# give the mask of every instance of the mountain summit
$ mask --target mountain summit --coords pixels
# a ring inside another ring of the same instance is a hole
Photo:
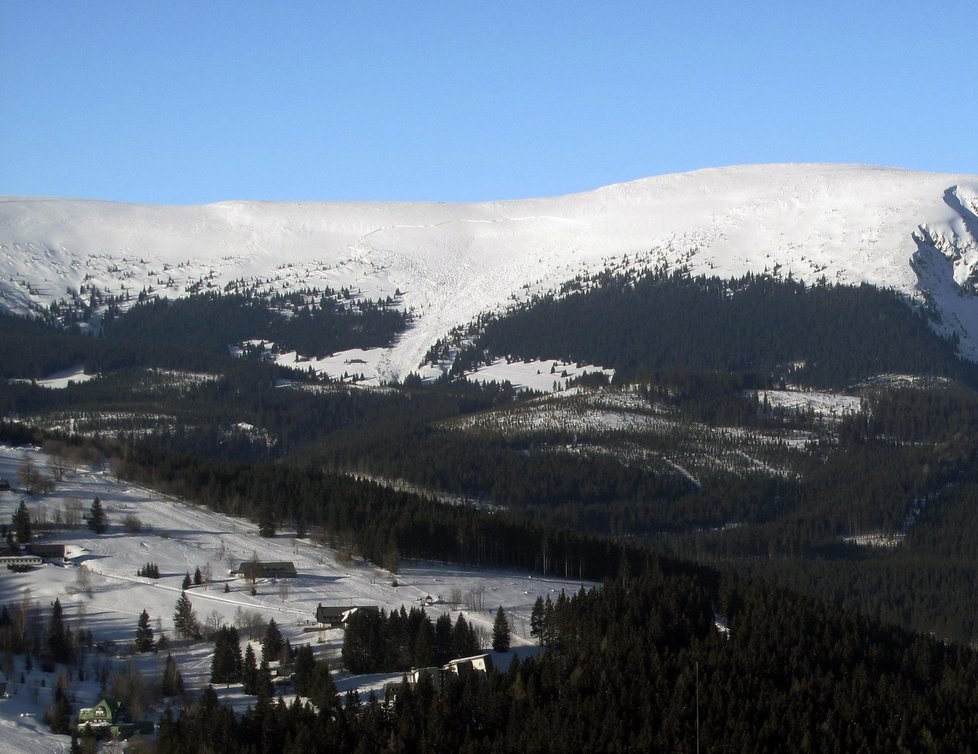
[[[453,327],[535,293],[551,290],[575,276],[604,269],[683,265],[692,272],[727,277],[752,272],[891,288],[930,307],[938,332],[959,337],[962,356],[978,359],[978,176],[923,173],[869,166],[788,164],[728,167],[655,177],[560,197],[467,204],[435,203],[282,203],[233,201],[200,206],[144,206],[81,200],[6,197],[0,200],[0,307],[22,315],[43,309],[83,286],[175,297],[208,288],[218,290],[237,281],[267,289],[331,288],[370,298],[393,296],[413,315],[412,326],[380,360],[379,377],[400,379],[417,368],[431,344]]]

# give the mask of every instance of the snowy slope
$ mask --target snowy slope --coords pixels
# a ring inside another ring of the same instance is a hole
[[[978,300],[972,296],[978,276],[978,176],[921,173],[873,167],[840,165],[769,165],[732,167],[656,177],[561,197],[473,204],[417,203],[286,203],[228,202],[202,206],[143,206],[74,200],[9,198],[0,200],[0,306],[26,313],[30,304],[44,306],[87,281],[117,294],[123,286],[134,294],[151,285],[162,296],[184,295],[186,286],[204,279],[218,288],[232,280],[261,280],[271,288],[311,286],[349,287],[370,298],[403,292],[402,304],[416,315],[414,325],[393,348],[371,356],[373,377],[402,377],[417,368],[429,346],[452,327],[534,292],[549,290],[580,273],[609,267],[687,264],[693,271],[726,276],[765,270],[804,279],[876,284],[931,302],[942,317],[942,330],[960,334],[962,354],[978,360]]]
[[[269,540],[258,537],[256,526],[247,520],[228,517],[115,479],[106,470],[81,467],[70,472],[51,494],[25,496],[22,491],[0,492],[0,520],[8,523],[22,498],[35,519],[51,522],[73,502],[87,511],[98,495],[109,518],[109,531],[99,537],[83,525],[49,534],[48,541],[71,545],[74,555],[65,567],[47,564],[23,574],[0,569],[0,606],[34,602],[46,623],[53,600],[59,599],[71,630],[90,629],[96,642],[117,642],[113,652],[89,655],[84,682],[73,680],[70,687],[79,707],[92,705],[100,699],[95,668],[106,661],[114,672],[124,671],[139,615],[145,608],[158,637],[161,631],[174,638],[172,617],[184,575],[198,567],[212,574],[212,582],[187,591],[200,620],[238,625],[245,639],[243,616],[254,613],[266,621],[273,618],[292,645],[311,644],[317,657],[328,659],[334,669],[340,666],[342,630],[314,631],[316,605],[377,605],[388,611],[417,605],[430,594],[434,603],[425,609],[434,620],[444,611],[455,620],[459,612],[451,603],[454,592],[483,609],[459,608],[469,622],[489,637],[497,606],[503,606],[512,621],[514,647],[530,646],[529,617],[536,597],[576,592],[583,584],[572,579],[543,578],[526,572],[481,570],[443,564],[402,561],[395,587],[391,574],[356,558],[341,564],[335,550],[284,532]],[[35,669],[21,684],[22,657],[17,673],[10,679],[10,699],[0,699],[0,752],[68,751],[68,737],[51,735],[41,719],[51,696],[52,680]],[[186,644],[174,641],[169,647],[189,688],[196,693],[208,683],[213,642]],[[253,558],[294,562],[298,578],[259,580],[255,596],[247,582],[229,575],[230,568]],[[26,456],[47,473],[47,457],[38,449],[0,446],[0,477],[16,482],[18,468]],[[385,680],[400,680],[401,673],[359,677],[340,672],[335,678],[338,690],[381,688]],[[162,675],[165,653],[132,657],[146,681],[156,683]],[[234,685],[216,690],[223,700],[240,709],[255,702]],[[136,571],[149,561],[159,566],[161,579],[137,577]],[[139,532],[128,532],[123,524],[127,515],[135,516],[143,526]],[[88,570],[88,585],[84,586],[79,574],[83,566]],[[162,708],[158,703],[148,714],[153,718]]]

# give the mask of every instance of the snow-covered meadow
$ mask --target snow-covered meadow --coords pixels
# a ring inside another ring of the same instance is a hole
[[[32,513],[38,531],[57,521],[71,521],[80,507],[86,514],[97,495],[109,517],[109,531],[99,536],[84,526],[59,527],[36,540],[68,544],[72,555],[65,565],[46,564],[27,572],[0,571],[0,604],[35,602],[46,622],[54,599],[60,599],[69,627],[89,630],[106,651],[89,654],[86,681],[71,680],[76,709],[99,701],[97,669],[105,663],[116,673],[131,667],[153,684],[162,677],[165,653],[130,656],[139,614],[146,609],[157,637],[164,632],[189,688],[198,691],[208,682],[213,643],[186,644],[174,639],[173,614],[184,576],[199,567],[210,581],[187,591],[201,624],[244,626],[273,618],[294,647],[307,642],[336,669],[342,642],[342,630],[319,631],[314,617],[317,605],[377,605],[389,611],[432,599],[429,615],[460,612],[488,637],[497,607],[503,606],[512,621],[514,647],[530,646],[529,615],[536,597],[580,589],[581,582],[539,577],[531,573],[485,571],[438,563],[403,562],[396,576],[354,557],[347,561],[327,546],[283,532],[268,540],[258,536],[256,525],[117,480],[106,467],[72,469],[51,493],[29,496],[16,489],[0,493],[0,521],[8,523],[22,499]],[[65,751],[69,739],[50,734],[40,719],[50,699],[53,676],[44,677],[35,666],[21,685],[22,662],[8,682],[9,699],[0,701],[0,751]],[[254,559],[294,562],[299,577],[259,580],[253,596],[250,583],[229,574],[240,562]],[[0,476],[17,487],[18,471],[26,457],[47,473],[49,460],[39,449],[0,447]],[[359,677],[336,674],[338,689],[381,689],[384,683],[401,675]],[[252,700],[233,687],[217,689],[220,696],[241,710]],[[159,566],[160,579],[138,577],[135,572],[148,562]]]

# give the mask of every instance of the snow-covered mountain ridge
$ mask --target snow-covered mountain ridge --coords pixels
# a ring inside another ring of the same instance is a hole
[[[201,283],[218,288],[242,280],[277,289],[312,287],[349,288],[370,299],[401,293],[400,302],[414,313],[414,324],[378,362],[378,377],[402,377],[417,369],[429,346],[453,327],[535,292],[549,291],[577,275],[618,266],[685,265],[693,272],[725,277],[767,271],[805,280],[871,284],[891,288],[932,305],[944,334],[958,333],[962,355],[978,360],[978,176],[923,173],[876,167],[841,165],[763,165],[720,168],[650,178],[560,197],[467,204],[435,203],[306,203],[228,202],[199,206],[144,206],[81,200],[0,198],[0,306],[20,314],[45,306],[86,284],[117,294],[124,287],[134,295],[151,286],[160,296],[185,296],[188,286]]]

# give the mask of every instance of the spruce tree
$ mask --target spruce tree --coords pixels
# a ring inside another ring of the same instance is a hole
[[[320,712],[335,709],[338,705],[337,691],[331,675],[327,661],[323,660],[316,663],[312,680],[312,686],[309,693],[310,699]]]
[[[193,578],[193,583],[195,586],[199,586],[203,584],[203,579],[201,570],[199,566],[195,570]]]
[[[60,734],[70,733],[72,708],[67,690],[65,677],[61,676],[58,680],[54,692],[53,701],[46,711],[43,719],[53,733]]]
[[[88,526],[91,530],[97,534],[102,534],[107,531],[108,525],[107,517],[104,511],[100,498],[96,496],[89,511]]]
[[[190,600],[184,592],[182,592],[176,603],[175,610],[173,617],[175,632],[183,638],[188,639],[200,638],[200,629],[198,619]]]
[[[258,675],[257,659],[250,641],[246,647],[243,664],[242,676],[243,688],[243,692],[248,695],[255,695],[257,691]],[[298,689],[298,683],[296,687]]]
[[[454,627],[452,637],[453,651],[455,658],[472,656],[478,652],[480,648],[478,639],[474,631],[460,613],[457,619]]]
[[[293,679],[294,686],[297,694],[301,696],[310,696],[314,674],[316,669],[316,662],[312,648],[307,644],[300,647],[297,652],[295,660]]]
[[[494,652],[505,652],[509,650],[511,639],[511,633],[509,621],[503,608],[499,606],[494,623],[492,638],[492,647]]]
[[[531,611],[530,624],[530,635],[538,640],[539,643],[543,643],[545,608],[543,598],[538,596]]]
[[[69,663],[73,656],[73,647],[70,633],[64,624],[62,607],[58,598],[52,605],[52,613],[49,625],[47,639],[47,648],[50,654],[51,661],[58,663]]]
[[[258,518],[259,536],[266,538],[270,538],[275,536],[276,528],[276,517],[271,504],[265,504],[260,507]]]
[[[342,654],[343,665],[352,672],[361,673],[376,672],[384,666],[384,635],[391,632],[385,630],[386,616],[383,610],[378,613],[355,610],[345,624]]]
[[[450,616],[446,613],[442,613],[435,623],[435,663],[438,665],[443,665],[453,658],[452,632],[452,625]]]
[[[140,615],[137,626],[135,644],[137,652],[146,652],[152,650],[154,645],[154,631],[150,623],[150,617],[145,608]]]
[[[22,500],[12,518],[13,529],[19,544],[28,544],[32,538],[32,532],[29,512],[24,501]]]
[[[262,652],[262,660],[266,662],[271,662],[279,659],[284,642],[282,635],[273,617],[269,622],[265,635],[261,642]]]
[[[192,584],[192,580],[189,572],[187,572],[182,582],[182,590],[186,590],[191,588]]]
[[[237,629],[232,626],[222,626],[215,635],[215,646],[212,661],[210,683],[228,683],[237,682],[241,679],[242,662],[239,639]]]
[[[433,663],[435,659],[435,645],[434,628],[429,620],[425,616],[424,620],[420,621],[414,639],[412,649],[412,665],[415,667],[430,667]]]
[[[182,675],[172,655],[168,654],[161,685],[161,694],[165,697],[182,696],[184,689]]]
[[[255,694],[258,699],[257,705],[269,702],[274,696],[274,686],[272,679],[271,670],[267,661],[262,659],[258,668],[255,692]]]

